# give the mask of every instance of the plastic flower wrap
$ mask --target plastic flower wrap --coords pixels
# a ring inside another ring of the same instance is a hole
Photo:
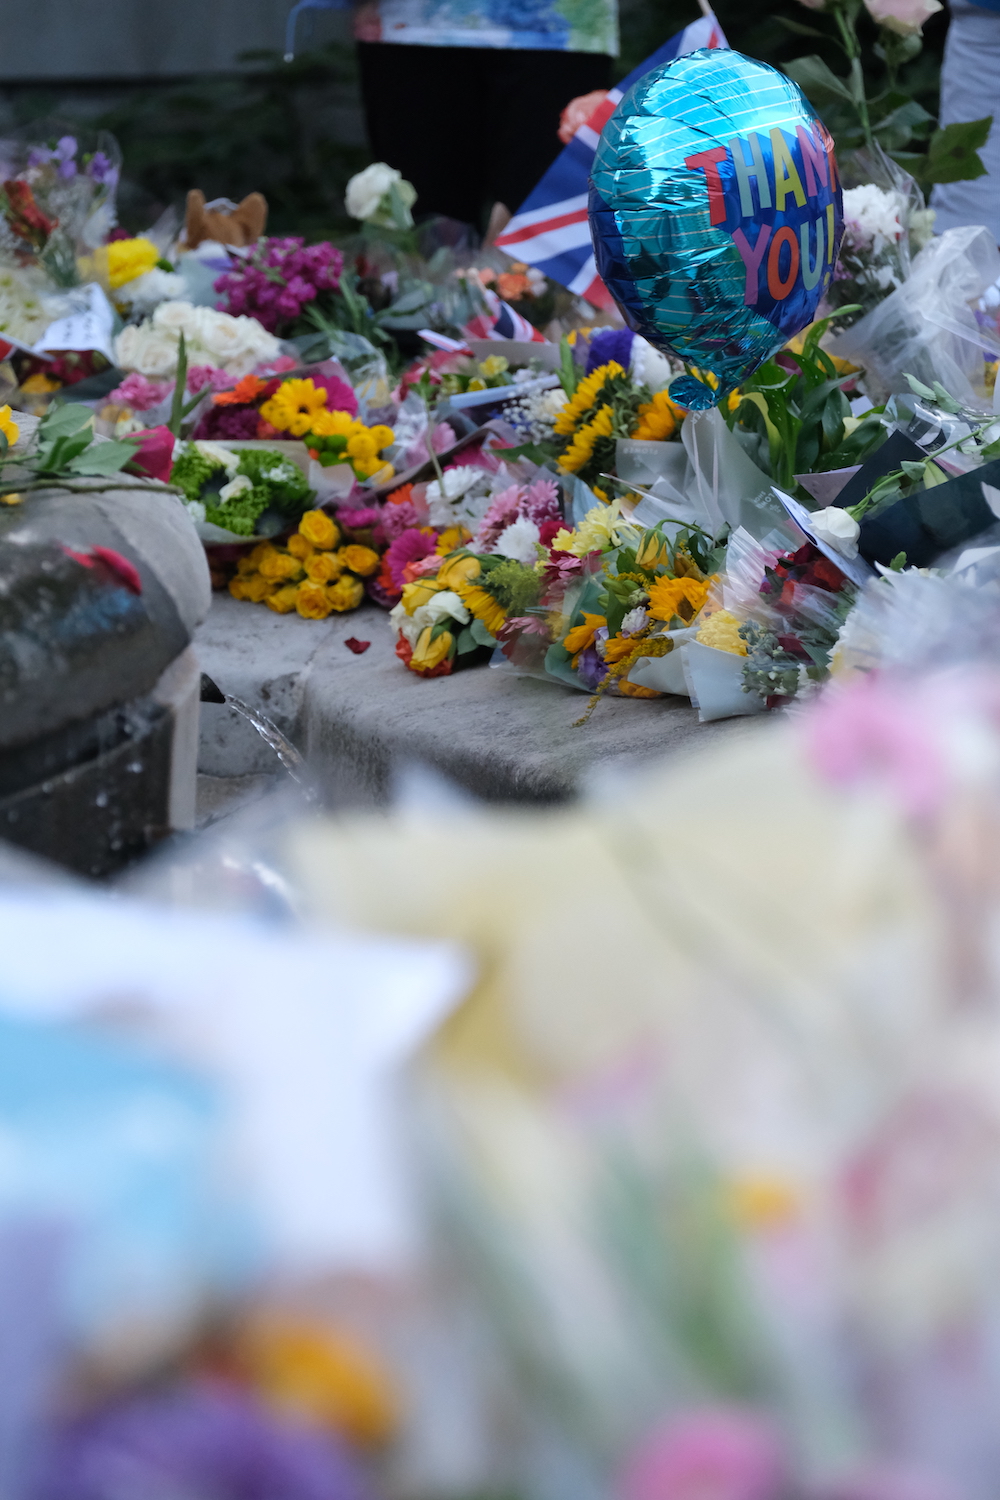
[[[238,536],[249,537],[254,535],[261,517],[265,512],[272,511],[278,525],[301,514],[313,494],[300,468],[279,452],[256,449],[229,449],[208,441],[192,441],[183,444],[174,464],[172,480],[184,492],[187,509],[196,522],[208,522]]]
[[[125,327],[114,341],[116,363],[125,371],[135,371],[153,379],[173,376],[177,369],[180,336],[184,336],[189,364],[207,364],[224,370],[233,377],[243,376],[281,355],[281,345],[254,317],[237,316],[178,300],[161,303],[147,321]]]
[[[235,598],[266,605],[277,614],[296,612],[303,618],[319,620],[357,608],[365,597],[365,582],[377,572],[380,560],[377,550],[347,539],[340,525],[322,510],[310,510],[300,520],[298,529],[282,547],[264,541],[238,562],[236,575],[229,583],[229,593]]]

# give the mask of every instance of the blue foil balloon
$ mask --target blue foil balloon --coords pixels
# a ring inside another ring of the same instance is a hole
[[[591,174],[590,221],[597,267],[629,326],[659,349],[718,379],[715,387],[690,372],[671,381],[670,397],[691,409],[706,409],[722,399],[813,320],[834,271],[842,231],[842,195],[830,136],[795,83],[771,67],[730,50],[701,48],[646,74],[627,92],[604,127]]]

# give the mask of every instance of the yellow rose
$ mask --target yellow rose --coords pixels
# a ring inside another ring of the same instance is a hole
[[[257,563],[253,560],[251,556],[245,555],[240,557],[237,563],[237,572],[242,578],[253,574],[257,572]]]
[[[305,562],[305,571],[308,578],[313,584],[326,584],[335,581],[344,572],[344,566],[340,554],[328,552],[323,552],[314,554]]]
[[[0,431],[4,436],[11,447],[16,443],[20,435],[18,426],[12,419],[11,408],[8,404],[0,407]]]
[[[279,583],[270,581],[259,573],[247,578],[244,582],[243,598],[253,602],[262,602],[272,594],[280,587]]]
[[[427,577],[421,577],[411,583],[404,585],[402,592],[401,601],[406,612],[412,615],[418,607],[429,602],[435,593],[440,591],[442,587],[435,578]]]
[[[432,627],[428,626],[421,633],[413,650],[410,665],[411,669],[418,672],[432,670],[450,655],[453,644],[453,637],[447,629],[431,641]]]
[[[659,566],[666,566],[670,560],[667,547],[661,536],[653,532],[648,532],[642,541],[636,555],[636,563],[638,567],[650,571]]]
[[[291,536],[287,543],[287,550],[293,556],[304,562],[313,554],[314,548],[311,542],[303,535],[296,533]]]
[[[362,577],[369,577],[378,570],[380,562],[379,554],[371,548],[357,544],[351,544],[341,549],[337,555],[350,571]]]
[[[266,600],[267,606],[275,612],[281,614],[289,613],[295,610],[300,584],[284,586],[268,596]]]
[[[438,570],[437,578],[440,585],[445,589],[455,590],[460,584],[471,584],[480,576],[481,570],[480,562],[474,555],[458,554],[444,560]]]
[[[262,560],[259,569],[259,575],[268,581],[275,582],[286,580],[290,581],[302,576],[302,565],[299,559],[285,553],[276,550]]]
[[[277,550],[271,542],[269,541],[257,544],[249,554],[248,560],[253,563],[254,568],[259,568],[261,562],[264,558]]]
[[[340,540],[340,530],[333,520],[322,510],[314,510],[304,513],[299,524],[299,533],[317,549],[330,550],[337,546]]]
[[[235,576],[230,581],[228,585],[228,590],[233,598],[240,600],[244,600],[248,597],[246,591],[247,584],[245,579],[240,576]]]
[[[299,585],[296,593],[295,608],[300,616],[307,619],[324,619],[330,614],[334,606],[329,598],[328,591],[325,584],[307,581]]]
[[[332,609],[338,612],[346,612],[357,608],[361,603],[364,597],[364,587],[360,580],[349,574],[344,574],[326,590]]]

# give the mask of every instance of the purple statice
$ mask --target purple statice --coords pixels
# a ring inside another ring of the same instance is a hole
[[[219,391],[231,389],[234,383],[234,377],[223,370],[209,365],[195,365],[188,369],[186,380],[186,388],[190,393],[194,394],[208,387],[214,391]]]
[[[327,241],[307,247],[301,237],[262,238],[251,256],[218,278],[214,283],[215,289],[225,300],[220,305],[232,315],[252,315],[269,331],[276,334],[296,321],[305,307],[322,292],[338,290],[343,263],[342,253]]]
[[[602,329],[591,338],[586,365],[585,374],[589,375],[594,370],[611,361],[618,363],[624,370],[628,371],[635,334],[630,329]]]
[[[240,406],[231,405],[219,406],[213,404],[199,420],[192,435],[195,440],[252,440],[258,437],[259,413],[254,405]]]
[[[588,647],[578,656],[576,670],[581,683],[588,691],[593,692],[598,688],[606,676],[608,669],[594,647]]]
[[[51,1438],[29,1500],[148,1500],[154,1496],[209,1496],[217,1500],[368,1500],[372,1494],[364,1475],[333,1436],[304,1425],[280,1422],[251,1398],[228,1387],[191,1383],[115,1400],[66,1424]]]

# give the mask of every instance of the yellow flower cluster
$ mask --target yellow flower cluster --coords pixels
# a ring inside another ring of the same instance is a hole
[[[562,408],[555,419],[554,430],[556,435],[567,436],[575,431],[580,420],[594,405],[597,397],[607,380],[612,377],[625,374],[623,367],[616,362],[612,361],[594,370],[581,380],[574,395]]]
[[[312,456],[324,462],[349,462],[359,480],[379,475],[380,480],[388,480],[394,473],[393,466],[378,455],[394,441],[393,430],[382,423],[370,428],[346,412],[326,409],[327,392],[308,378],[287,380],[261,408],[261,416],[278,430],[306,440]]]
[[[558,459],[559,466],[566,472],[575,473],[585,466],[592,456],[597,441],[603,437],[611,437],[613,429],[613,418],[610,406],[601,406],[593,419],[577,431],[568,449]]]
[[[263,603],[279,614],[295,612],[305,619],[324,619],[332,613],[356,609],[365,595],[362,580],[374,574],[379,565],[379,555],[373,549],[357,544],[341,545],[341,531],[334,521],[319,509],[303,514],[297,533],[290,537],[284,550],[264,541],[239,561],[236,575],[229,584],[229,593],[237,599]]]
[[[696,639],[703,644],[744,657],[748,654],[747,645],[739,635],[739,630],[742,622],[729,611],[721,609],[707,616],[701,625]]]
[[[666,390],[655,393],[651,402],[639,406],[638,413],[640,420],[639,425],[631,435],[635,439],[658,441],[668,441],[677,434],[685,414],[684,410],[671,400]]]
[[[162,257],[159,249],[151,240],[141,237],[112,241],[106,247],[108,282],[112,290],[116,290],[154,269]]]

